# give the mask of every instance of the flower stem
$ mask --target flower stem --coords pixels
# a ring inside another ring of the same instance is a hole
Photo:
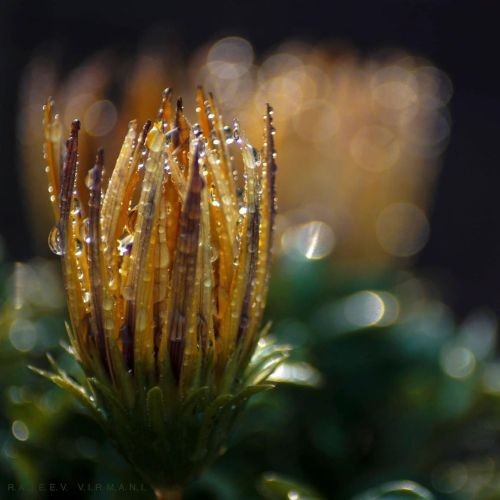
[[[156,499],[159,500],[182,500],[182,488],[180,487],[173,487],[175,488],[167,489],[156,489],[155,491]]]

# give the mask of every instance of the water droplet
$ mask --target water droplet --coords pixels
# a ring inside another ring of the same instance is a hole
[[[200,137],[200,136],[202,133],[200,125],[197,123],[195,123],[192,128],[193,133],[196,138]]]
[[[260,163],[260,157],[259,153],[256,148],[255,149],[252,145],[248,144],[247,147],[251,153],[254,161],[248,164],[250,165],[247,165],[251,168],[255,168],[256,165]]]
[[[231,140],[232,143],[233,139],[233,131],[231,127],[226,125],[223,129],[224,135],[224,136],[226,139],[227,140]]]
[[[56,255],[63,255],[63,247],[61,235],[60,230],[58,226],[54,226],[49,234],[48,240],[48,244],[51,251]]]
[[[173,138],[176,137],[178,130],[178,128],[176,127],[164,134],[165,136],[166,144],[167,146],[171,144]]]
[[[151,151],[156,152],[160,152],[164,141],[164,136],[158,128],[154,127],[150,130],[147,140],[147,145]]]
[[[140,330],[144,329],[146,327],[147,321],[147,315],[145,310],[144,309],[140,309],[137,315],[136,328]]]
[[[81,237],[84,242],[88,244],[91,242],[89,227],[89,219],[87,218],[86,217],[83,221],[81,228]]]
[[[80,203],[78,199],[74,198],[73,200],[72,209],[71,211],[72,215],[76,216],[80,215],[81,210]]]
[[[239,122],[238,120],[234,120],[233,123],[233,136],[235,141],[239,143],[241,141],[240,134],[239,126]]]
[[[212,205],[216,207],[220,207],[220,203],[217,197],[216,191],[214,186],[213,185],[210,189],[210,200]]]
[[[130,234],[128,234],[120,239],[118,242],[118,251],[121,256],[130,254],[132,248],[134,236]]]
[[[90,169],[89,169],[85,178],[85,184],[88,189],[91,189],[92,187],[93,182],[93,178],[96,167],[95,166]]]
[[[56,143],[60,141],[62,136],[62,126],[60,120],[57,119],[51,124],[50,129],[50,139],[51,141]]]
[[[83,246],[81,240],[77,239],[75,241],[75,254],[76,256],[80,256],[82,254]]]
[[[91,296],[89,292],[87,291],[86,290],[83,294],[83,301],[85,304],[89,304],[90,302]]]
[[[211,262],[215,262],[219,257],[219,251],[216,247],[212,246],[211,249],[211,253],[210,260]]]
[[[113,306],[113,301],[111,297],[105,297],[102,304],[104,310],[108,311],[112,310]]]
[[[167,268],[170,262],[170,255],[168,249],[165,244],[165,246],[164,247],[160,249],[160,256],[159,260],[158,265],[159,268],[163,269]]]
[[[135,225],[137,218],[138,212],[138,208],[139,207],[135,206],[130,209],[128,213],[128,217],[127,226],[130,232],[134,232]]]

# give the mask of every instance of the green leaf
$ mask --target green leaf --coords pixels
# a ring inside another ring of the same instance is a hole
[[[232,403],[236,405],[241,405],[245,403],[251,397],[256,394],[268,391],[276,387],[274,386],[276,385],[263,383],[261,384],[248,386],[244,388],[241,392],[236,395]]]
[[[96,378],[88,378],[88,382],[95,391],[101,401],[104,408],[110,415],[106,415],[105,422],[112,434],[120,433],[124,435],[132,434],[129,415],[127,410],[123,403],[118,399],[112,389],[111,389]]]
[[[100,421],[102,420],[102,416],[89,395],[82,386],[81,386],[65,376],[63,376],[46,371],[30,365],[28,368],[39,375],[51,381],[56,385],[70,393],[88,409],[91,411],[92,415]]]
[[[232,403],[234,397],[230,394],[223,394],[216,398],[207,409],[200,430],[198,444],[193,455],[193,460],[200,460],[208,454],[209,448],[210,436],[216,425],[218,418],[227,405]]]
[[[146,399],[147,418],[148,424],[151,429],[162,437],[165,435],[165,426],[164,403],[161,389],[157,385],[148,391]]]
[[[430,491],[415,482],[406,480],[387,483],[369,490],[361,495],[356,496],[354,500],[431,500],[435,498]]]
[[[258,489],[265,500],[322,500],[324,498],[310,487],[290,478],[269,473],[262,476],[258,485]]]
[[[188,416],[198,407],[206,405],[208,401],[210,390],[208,386],[203,386],[192,392],[184,402],[181,410],[182,414]]]
[[[263,382],[274,372],[277,367],[287,359],[288,355],[287,353],[281,350],[273,350],[272,352],[257,361],[256,365],[252,365],[246,375],[246,383],[253,385]]]
[[[128,408],[132,408],[135,401],[135,395],[132,378],[128,372],[125,365],[122,354],[117,345],[115,339],[111,338],[107,339],[109,350],[109,355],[111,360],[114,380],[117,385],[119,390],[123,395],[125,401]]]

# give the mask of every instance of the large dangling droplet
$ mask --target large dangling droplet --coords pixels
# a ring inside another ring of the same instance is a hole
[[[56,224],[51,230],[48,237],[48,245],[50,249],[54,254],[59,256],[63,255],[63,247],[60,229]]]

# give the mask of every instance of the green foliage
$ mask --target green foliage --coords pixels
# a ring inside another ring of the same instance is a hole
[[[34,372],[46,378],[72,395],[82,404],[103,428],[123,455],[148,483],[159,489],[166,489],[185,484],[197,475],[223,451],[230,432],[237,417],[242,411],[251,396],[274,388],[265,381],[286,357],[286,353],[281,347],[271,344],[264,344],[258,348],[244,375],[235,382],[231,369],[226,370],[221,388],[229,388],[233,392],[219,392],[216,386],[194,387],[183,400],[177,396],[173,398],[168,385],[157,385],[148,389],[141,386],[132,376],[127,382],[134,393],[131,398],[117,391],[109,378],[83,377],[82,385],[76,382],[48,355],[53,373],[30,366]],[[134,402],[129,407],[128,401]]]
[[[1,499],[50,499],[50,491],[6,491],[5,484],[32,485],[67,482],[73,498],[152,498],[152,492],[115,451],[102,429],[89,416],[91,411],[104,427],[114,413],[128,445],[139,439],[151,442],[152,456],[132,455],[155,475],[164,473],[158,457],[167,446],[180,448],[179,454],[198,464],[224,453],[185,491],[187,500],[214,499],[221,500],[286,498],[291,491],[301,498],[347,499],[388,498],[493,499],[500,495],[496,444],[500,435],[500,370],[495,351],[495,319],[486,311],[475,312],[459,325],[427,282],[406,272],[335,268],[324,262],[292,263],[282,260],[275,269],[268,311],[275,343],[292,348],[275,390],[253,395],[239,418],[233,419],[251,393],[266,389],[268,384],[256,377],[262,368],[282,361],[283,351],[277,354],[265,344],[238,391],[225,389],[216,394],[201,386],[182,403],[172,406],[161,387],[151,387],[131,418],[105,385],[92,379],[80,386],[72,376],[79,372],[71,355],[58,348],[58,342],[64,338],[62,304],[58,310],[22,309],[16,312],[8,302],[4,306],[0,372],[3,401],[0,414],[0,463]],[[40,327],[36,344],[25,353],[14,348],[9,334],[13,320],[23,318]],[[42,354],[50,349],[61,372],[49,376],[81,398],[78,406],[73,397],[25,369],[28,363],[49,372],[52,364]],[[25,442],[16,438],[11,427],[16,420],[24,423],[30,432]],[[376,306],[380,297],[386,310],[371,317],[362,307]],[[234,431],[226,448],[227,429],[234,425]],[[184,432],[175,427],[178,418],[185,422]],[[98,484],[107,489],[105,494],[95,489]],[[91,486],[78,490],[78,483]],[[170,467],[187,467],[180,462]],[[397,311],[391,310],[396,298]]]
[[[409,481],[399,481],[395,482],[389,483],[373,488],[359,496],[358,496],[353,500],[433,500],[434,497],[428,490],[413,482]]]
[[[291,499],[300,500],[322,500],[322,497],[316,492],[309,487],[288,478],[271,474],[267,474],[262,477],[258,486],[258,489],[265,500],[287,500]]]

